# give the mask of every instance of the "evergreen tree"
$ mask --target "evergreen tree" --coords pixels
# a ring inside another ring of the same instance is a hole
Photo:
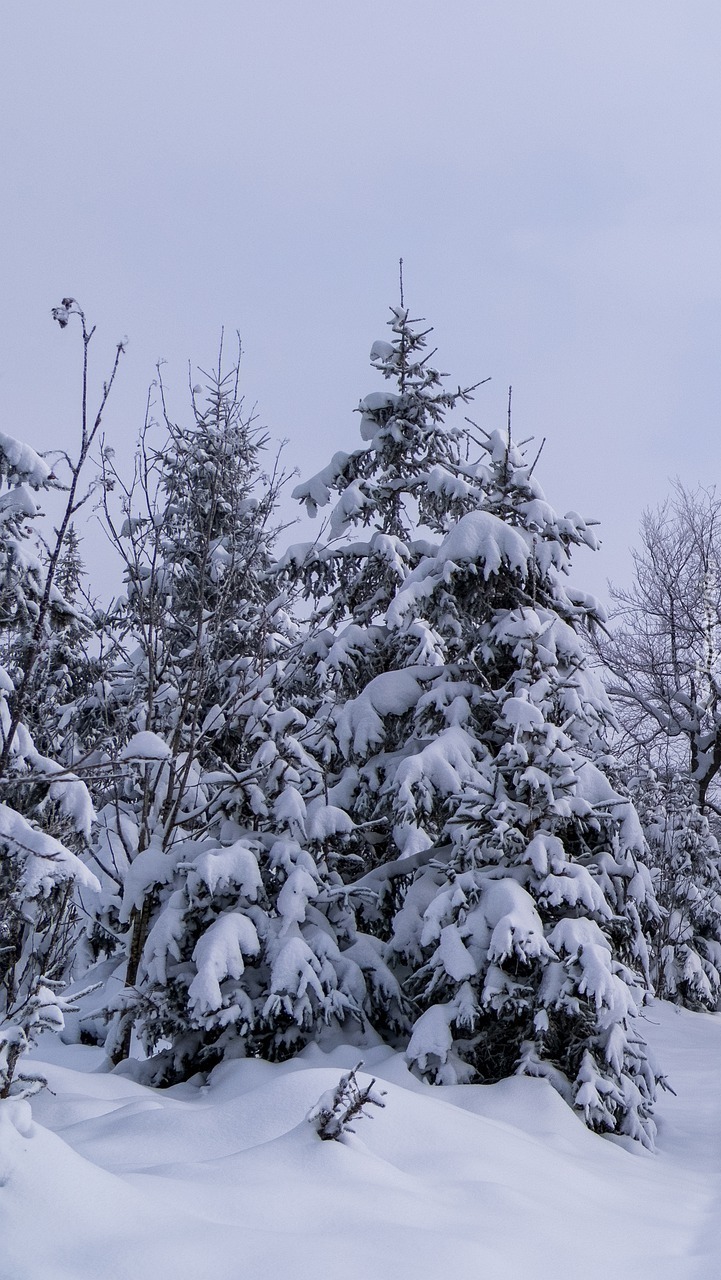
[[[708,818],[701,813],[697,804],[695,782],[687,776],[675,773],[666,778],[657,777],[650,769],[632,780],[630,789],[648,844],[648,860],[655,890],[662,914],[651,922],[649,944],[652,979],[657,995],[696,1009],[716,1010],[721,996],[721,877],[718,842],[710,829]]]
[[[93,621],[82,595],[85,571],[80,552],[80,540],[73,524],[68,527],[64,545],[57,561],[54,582],[60,609],[56,603],[51,621],[27,682],[25,721],[37,748],[44,753],[50,753],[68,767],[76,766],[84,754],[84,745],[80,740],[76,712],[79,704],[87,699],[90,684],[97,678],[98,664],[91,655],[89,641],[93,631]],[[7,668],[18,677],[25,668],[28,635],[19,633],[9,651]],[[44,554],[41,563],[44,570],[48,559]]]
[[[304,657],[314,711],[316,750],[336,778],[330,793],[351,810],[360,830],[352,850],[365,864],[411,855],[431,846],[443,827],[445,798],[475,766],[473,750],[461,760],[453,748],[453,713],[435,702],[433,691],[447,657],[436,622],[422,611],[401,631],[388,624],[388,613],[403,585],[419,573],[433,544],[429,538],[447,533],[455,521],[478,505],[482,479],[463,457],[466,429],[445,424],[446,411],[471,399],[474,386],[448,391],[425,351],[430,330],[418,329],[404,306],[391,309],[392,342],[377,341],[371,349],[371,363],[397,390],[371,393],[360,402],[362,447],[349,455],[337,453],[329,466],[294,492],[312,514],[339,494],[329,521],[328,540],[290,548],[283,561],[284,570],[316,605]],[[407,755],[437,741],[433,748],[448,761],[444,783],[429,784],[419,805],[401,778],[393,782]],[[426,725],[419,738],[408,732],[410,714],[418,707]],[[458,697],[468,692],[462,678]]]
[[[348,913],[342,906],[342,880],[329,869],[328,854],[350,825],[346,815],[326,805],[321,767],[302,745],[305,718],[285,693],[297,635],[271,564],[271,522],[280,475],[263,476],[258,466],[265,442],[243,415],[237,392],[237,370],[227,377],[217,370],[204,406],[195,392],[193,423],[185,429],[167,421],[168,441],[153,453],[145,443],[139,463],[146,514],[126,492],[125,521],[116,541],[126,540],[127,594],[116,616],[118,657],[109,678],[106,713],[125,773],[102,812],[97,864],[110,875],[102,925],[110,934],[128,928],[127,975],[109,1045],[116,1058],[127,1053],[132,1023],[150,1053],[165,1044],[150,1068],[156,1079],[176,1078],[219,1060],[227,1052],[288,1056],[317,1031],[318,1024],[351,1015],[362,1020],[365,984],[359,967],[341,956],[335,935]],[[314,904],[326,894],[323,912]]]
[[[105,462],[106,524],[124,565],[125,593],[104,620],[106,659],[103,677],[79,711],[106,741],[95,760],[116,770],[101,795],[96,859],[105,879],[105,896],[95,910],[103,935],[110,939],[127,929],[127,999],[131,996],[160,887],[167,882],[179,846],[197,832],[206,832],[220,798],[234,783],[236,766],[242,768],[242,750],[228,732],[241,691],[242,650],[258,647],[271,594],[260,583],[270,534],[267,525],[272,499],[260,504],[252,491],[257,478],[257,456],[264,442],[244,415],[237,391],[237,367],[225,376],[220,368],[209,377],[206,397],[199,386],[193,390],[191,425],[176,424],[168,414],[161,380],[163,442],[153,443],[158,427],[149,414],[141,437],[132,484],[126,486],[111,461]],[[114,1052],[127,1053],[130,1021],[124,1017]],[[123,519],[118,525],[111,510],[111,494],[120,491]],[[127,908],[127,896],[146,874],[139,900]],[[131,888],[128,876],[131,863],[135,870]]]
[[[300,576],[316,601],[315,626],[305,654],[324,699],[316,715],[316,747],[329,771],[329,798],[347,809],[355,824],[355,850],[368,870],[348,888],[363,922],[379,935],[417,1016],[408,1048],[409,1059],[432,1080],[495,1079],[518,1070],[547,1076],[594,1128],[616,1130],[652,1143],[653,1078],[636,1022],[647,984],[641,916],[657,911],[643,857],[644,840],[632,805],[609,781],[604,733],[611,713],[585,661],[580,633],[598,617],[595,604],[563,586],[572,547],[597,545],[591,529],[573,513],[561,519],[546,502],[530,466],[508,436],[495,431],[480,443],[464,428],[446,428],[443,414],[470,391],[447,392],[421,352],[427,338],[399,307],[391,312],[392,343],[374,344],[371,361],[398,389],[361,402],[364,449],[336,459],[297,494],[313,509],[338,494],[327,543],[289,551],[285,569]],[[376,894],[370,907],[361,894]]]
[[[73,962],[77,931],[75,912],[79,890],[96,891],[99,882],[76,855],[85,849],[91,833],[93,809],[85,783],[54,757],[57,744],[39,718],[33,699],[42,691],[42,672],[58,636],[78,615],[61,590],[62,564],[69,549],[68,532],[77,513],[97,487],[93,482],[83,491],[85,469],[112,390],[125,344],[118,344],[109,378],[104,382],[94,417],[90,416],[89,349],[94,332],[75,300],[66,297],[52,315],[63,330],[72,319],[80,323],[83,346],[79,439],[74,457],[64,450],[57,455],[56,474],[32,448],[9,436],[0,435],[0,502],[0,635],[3,657],[11,669],[0,668],[0,778],[3,802],[0,806],[0,1018],[3,1022],[4,1089],[10,1089],[18,1053],[32,1038],[32,1027],[52,1022],[52,992],[57,990]],[[63,490],[64,504],[50,542],[41,540],[32,522],[39,513],[34,494],[51,488]],[[40,729],[40,747],[34,742],[29,723]],[[63,1024],[59,1000],[55,1002],[57,1026]],[[54,709],[47,708],[55,724]]]
[[[54,994],[71,965],[74,936],[74,892],[78,886],[95,887],[96,881],[76,855],[90,833],[92,810],[84,783],[39,751],[26,724],[15,715],[18,686],[24,676],[21,668],[14,680],[6,668],[0,666],[0,745],[2,749],[0,820],[0,1097],[19,1092],[22,1074],[17,1071],[19,1057],[32,1041],[32,1026],[62,1024],[62,999]],[[48,618],[66,613],[69,607],[56,588],[49,592],[33,526],[38,509],[34,494],[49,488],[55,479],[48,465],[28,446],[5,434],[0,435],[0,510],[0,627],[6,654],[19,650],[43,616],[43,601],[49,603]]]

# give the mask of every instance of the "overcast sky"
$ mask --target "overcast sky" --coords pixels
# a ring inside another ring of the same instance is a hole
[[[404,256],[407,302],[434,326],[441,367],[462,383],[493,377],[478,393],[473,415],[486,428],[503,424],[508,383],[513,383],[515,434],[548,437],[538,474],[551,502],[601,520],[602,552],[580,557],[578,583],[604,596],[607,576],[623,582],[642,507],[661,501],[674,474],[690,485],[719,478],[720,213],[721,6],[717,0],[354,0],[121,0],[35,0],[5,7],[0,22],[3,306],[0,312],[0,428],[43,448],[71,445],[79,364],[77,336],[52,326],[49,308],[67,293],[77,297],[99,329],[93,344],[97,379],[106,373],[115,340],[127,334],[130,343],[106,426],[112,444],[128,451],[142,421],[147,384],[160,357],[179,413],[183,411],[187,363],[211,364],[221,326],[242,331],[245,350],[244,389],[274,436],[289,438],[288,459],[306,475],[358,441],[357,399],[378,385],[367,358],[397,295],[397,260]]]

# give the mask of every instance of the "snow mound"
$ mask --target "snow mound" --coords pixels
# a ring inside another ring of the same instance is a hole
[[[156,734],[151,731],[141,731],[133,735],[118,757],[122,761],[143,760],[152,761],[161,761],[169,759],[172,753],[167,744]]]
[[[436,1280],[440,1274],[483,1276],[485,1280],[556,1280],[559,1275],[605,1280],[611,1275],[647,1280],[710,1280],[721,1273],[721,1247],[717,1227],[721,1180],[721,1091],[717,1066],[721,1045],[721,1018],[656,1005],[649,1014],[649,1032],[677,1090],[660,1101],[659,1156],[651,1157],[629,1142],[603,1140],[587,1130],[549,1084],[541,1079],[513,1078],[496,1085],[430,1086],[412,1076],[401,1056],[380,1045],[366,1047],[360,1083],[374,1076],[387,1092],[385,1109],[362,1121],[346,1143],[321,1142],[304,1117],[316,1102],[360,1057],[357,1047],[338,1047],[327,1053],[314,1045],[289,1064],[228,1060],[214,1071],[208,1085],[188,1084],[156,1093],[122,1076],[99,1072],[99,1051],[80,1046],[44,1045],[56,1062],[41,1064],[57,1096],[40,1095],[33,1101],[34,1124],[27,1104],[0,1102],[0,1231],[3,1280],[98,1280],[202,1280],[236,1280],[239,1274],[261,1278],[290,1275],[296,1280],[395,1280]]]

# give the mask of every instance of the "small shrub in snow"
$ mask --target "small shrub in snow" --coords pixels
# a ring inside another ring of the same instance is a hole
[[[370,1105],[385,1108],[384,1098],[387,1091],[375,1089],[376,1080],[372,1078],[366,1087],[361,1087],[356,1075],[364,1063],[359,1062],[355,1068],[343,1075],[335,1089],[324,1092],[307,1117],[309,1122],[314,1123],[321,1139],[326,1141],[330,1140],[341,1141],[346,1134],[355,1133],[350,1122],[362,1118],[373,1118],[363,1110]]]
[[[28,1098],[43,1089],[47,1083],[44,1076],[36,1071],[19,1070],[19,1066],[22,1056],[36,1046],[39,1034],[46,1030],[58,1032],[64,1028],[64,1013],[76,1011],[76,1006],[58,994],[58,983],[42,977],[35,980],[28,995],[20,1004],[9,1010],[7,1018],[0,1023],[0,1098]]]

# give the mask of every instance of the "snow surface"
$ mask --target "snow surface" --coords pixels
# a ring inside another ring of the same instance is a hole
[[[451,1275],[497,1280],[608,1280],[714,1280],[721,1275],[721,1017],[656,1005],[649,1010],[647,1032],[677,1094],[661,1097],[658,1154],[590,1134],[546,1081],[519,1077],[491,1086],[432,1087],[411,1077],[402,1058],[381,1046],[366,1048],[361,1084],[372,1074],[387,1091],[385,1109],[357,1122],[356,1134],[342,1144],[321,1141],[305,1117],[321,1095],[358,1061],[358,1048],[338,1048],[327,1054],[314,1046],[293,1062],[279,1066],[253,1060],[224,1063],[205,1087],[193,1083],[153,1092],[122,1074],[103,1072],[99,1050],[44,1039],[39,1055],[53,1091],[27,1102],[0,1102],[0,1280],[204,1280],[262,1280],[291,1275],[297,1280],[432,1280]]]

